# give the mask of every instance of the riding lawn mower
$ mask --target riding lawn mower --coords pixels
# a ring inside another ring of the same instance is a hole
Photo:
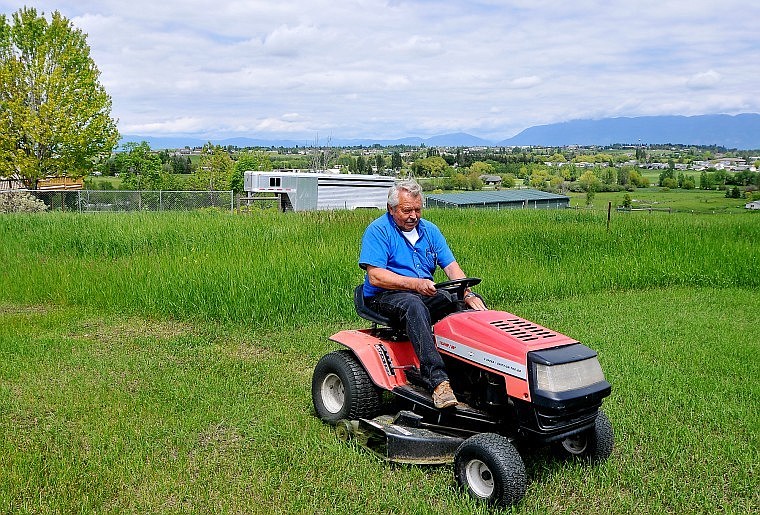
[[[520,453],[548,446],[557,456],[594,463],[604,462],[611,454],[614,443],[612,425],[601,408],[602,400],[611,393],[595,351],[573,339],[508,312],[494,310],[476,311],[467,309],[463,301],[465,290],[481,282],[477,277],[437,283],[435,289],[446,291],[456,298],[460,309],[432,325],[436,345],[446,364],[450,383],[460,403],[453,408],[437,409],[421,377],[419,361],[402,327],[365,306],[361,285],[353,292],[357,314],[373,324],[369,329],[339,331],[330,339],[346,348],[322,356],[315,368],[312,380],[312,401],[320,419],[335,426],[340,438],[355,440],[388,462],[428,465],[453,464],[455,481],[475,499],[499,507],[516,504],[524,497],[527,484],[526,468]]]

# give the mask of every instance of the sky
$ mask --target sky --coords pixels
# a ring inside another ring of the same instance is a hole
[[[569,0],[250,0],[246,1],[168,0],[43,0],[28,4],[48,15],[57,10],[85,33],[103,85],[113,101],[112,114],[122,135],[189,136],[211,139],[238,137],[316,141],[353,138],[398,139],[464,132],[492,141],[504,140],[531,126],[572,120],[638,116],[760,113],[760,3],[756,0]],[[0,13],[9,16],[25,4],[0,0]]]

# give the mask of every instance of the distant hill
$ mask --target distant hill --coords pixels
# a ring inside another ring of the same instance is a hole
[[[466,133],[445,134],[427,138],[411,137],[392,140],[380,139],[335,139],[315,141],[287,139],[270,139],[241,137],[225,139],[213,139],[212,143],[224,146],[251,147],[300,147],[323,146],[343,147],[380,145],[385,146],[407,145],[446,146],[563,146],[572,145],[655,144],[715,145],[733,149],[760,149],[760,113],[733,115],[657,116],[592,120],[577,120],[528,128],[515,136],[498,142],[486,140]],[[120,143],[147,141],[153,149],[200,147],[209,141],[192,136],[162,137],[125,135]]]
[[[615,118],[595,120],[577,120],[554,124],[531,127],[511,138],[501,141],[498,145],[511,146],[537,145],[542,146],[589,145],[636,144],[640,142],[646,144],[660,144],[713,145],[739,149],[760,149],[760,114],[741,114],[733,116],[729,115],[673,116],[658,116],[627,118]]]

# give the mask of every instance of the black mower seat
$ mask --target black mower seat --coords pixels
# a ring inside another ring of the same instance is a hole
[[[363,285],[358,285],[354,291],[354,303],[357,314],[362,318],[382,326],[393,327],[389,318],[379,314],[367,307],[364,302],[363,289]]]

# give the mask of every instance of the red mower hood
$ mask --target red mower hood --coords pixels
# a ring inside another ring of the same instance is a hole
[[[486,311],[466,311],[453,314],[448,316],[434,325],[434,332],[439,348],[445,349],[446,344],[462,346],[471,350],[506,359],[523,365],[527,364],[527,352],[577,343],[574,339],[510,313],[501,311],[488,310]]]

